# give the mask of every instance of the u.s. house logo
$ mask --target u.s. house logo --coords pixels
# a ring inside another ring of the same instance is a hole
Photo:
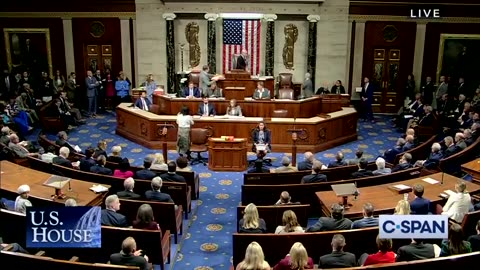
[[[101,207],[64,207],[46,208],[32,207],[27,209],[27,248],[101,248]]]

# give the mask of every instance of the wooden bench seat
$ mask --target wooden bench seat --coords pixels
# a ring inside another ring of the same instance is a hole
[[[474,160],[480,151],[480,136],[475,142],[463,150],[457,153],[446,158],[440,160],[438,167],[435,171],[441,171],[450,174],[454,175],[458,175],[461,171],[461,165],[470,161]]]
[[[271,185],[294,184],[299,184],[304,176],[312,173],[311,169],[304,171],[293,172],[275,173],[248,173],[244,174],[243,181],[243,185]],[[334,181],[346,179],[350,178],[352,173],[358,170],[358,165],[350,165],[341,167],[329,168],[322,170],[321,173],[326,175],[329,181]],[[376,167],[375,163],[369,163],[367,168],[375,171]]]
[[[411,164],[415,163],[415,161],[420,160],[425,160],[428,156],[431,151],[430,150],[433,143],[437,140],[437,136],[433,134],[428,140],[409,150],[402,153],[396,155],[393,165],[397,165],[402,157],[405,153],[410,153],[412,156]]]
[[[179,171],[177,173],[185,178],[187,184],[191,189],[192,191],[190,195],[191,200],[199,199],[199,192],[200,180],[199,175],[194,172],[187,172]],[[44,135],[39,135],[39,144],[46,149],[51,145],[55,147],[58,153],[60,146],[56,145],[55,142],[51,141]],[[68,158],[73,161],[78,161],[85,156],[81,153],[72,152]],[[109,162],[107,161],[106,167],[113,169],[111,170],[117,169],[119,165],[115,163]],[[135,172],[144,168],[141,167],[131,166],[131,171],[135,173]],[[152,170],[159,175],[167,171],[162,171]],[[185,206],[184,209],[188,209]]]
[[[418,177],[422,168],[416,168],[412,168],[386,175],[371,176],[369,177],[345,180],[303,184],[277,185],[242,185],[242,205],[246,205],[249,203],[253,203],[257,205],[272,205],[277,201],[282,191],[288,191],[293,201],[299,201],[303,204],[310,204],[312,207],[312,211],[319,214],[320,206],[319,201],[314,192],[331,190],[331,185],[335,184],[352,183],[356,183],[358,187],[363,187],[394,182]]]
[[[25,215],[15,211],[6,210],[4,209],[0,209],[0,233],[4,243],[19,243],[22,247],[26,247],[26,235],[25,231],[26,227],[26,217]]]
[[[80,180],[102,184],[111,185],[112,187],[110,192],[115,194],[116,192],[124,190],[123,184],[124,180],[123,178],[92,173],[48,163],[33,157],[28,157],[30,168],[48,173],[55,174]],[[163,182],[162,192],[170,194],[175,203],[182,206],[182,210],[184,210],[185,219],[188,219],[188,213],[191,212],[191,190],[185,183],[169,182]],[[147,190],[151,190],[151,180],[135,180],[135,192],[143,196]]]
[[[56,259],[49,257],[39,256],[26,254],[7,251],[0,251],[0,260],[2,264],[6,267],[19,270],[42,269],[55,270],[66,270],[64,269],[73,270],[140,270],[139,267],[128,266],[119,266],[107,264],[74,262],[73,261]]]
[[[137,212],[139,207],[143,204],[148,204],[152,207],[154,215],[155,220],[160,226],[162,230],[169,230],[174,236],[174,243],[177,244],[178,242],[178,235],[182,234],[183,228],[182,210],[182,206],[180,204],[176,210],[174,203],[169,203],[150,201],[120,199],[121,206],[119,212],[126,216],[128,221],[132,221],[136,219]]]
[[[258,242],[262,247],[265,256],[265,260],[272,266],[276,264],[289,253],[291,246],[296,242],[301,242],[305,247],[309,256],[313,259],[314,263],[318,263],[320,256],[332,253],[331,243],[333,235],[338,234],[342,234],[346,240],[346,246],[343,250],[356,254],[357,258],[364,253],[372,254],[377,252],[376,238],[378,234],[378,227],[372,227],[363,229],[321,232],[310,233],[272,234],[255,234],[233,233],[233,265],[236,265],[244,259],[246,249],[249,244],[254,241]],[[411,240],[399,240],[395,239],[393,242],[395,252],[401,246],[410,243]]]
[[[283,205],[261,206],[257,206],[260,218],[264,219],[267,227],[267,232],[271,233],[275,232],[277,226],[282,225],[283,212],[288,210],[292,210],[296,214],[298,222],[302,227],[306,227],[308,222],[308,217],[310,209],[310,204],[303,205],[299,204],[290,204],[288,205]],[[237,233],[239,229],[239,222],[243,217],[245,206],[237,206]]]

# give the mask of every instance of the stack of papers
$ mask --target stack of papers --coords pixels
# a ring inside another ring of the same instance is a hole
[[[409,188],[412,188],[406,185],[401,184],[397,185],[396,185],[393,187],[399,190],[411,189]]]
[[[108,191],[108,188],[104,186],[100,185],[94,185],[89,189],[91,190],[95,192],[95,193],[99,193]]]
[[[428,177],[428,178],[421,179],[424,181],[430,184],[436,184],[440,182],[436,180]]]
[[[457,193],[451,190],[444,190],[444,194],[445,193],[450,196],[454,195],[455,194]]]

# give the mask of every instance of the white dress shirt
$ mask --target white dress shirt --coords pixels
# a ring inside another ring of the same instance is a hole
[[[176,122],[178,126],[178,127],[183,128],[190,128],[194,123],[192,116],[188,115],[185,115],[179,114],[178,113]]]
[[[443,206],[443,210],[442,215],[447,215],[452,219],[459,223],[463,222],[464,215],[469,212],[470,202],[471,204],[471,198],[469,194],[467,193],[458,193],[451,195],[448,199],[444,207]]]
[[[148,111],[149,110],[145,100],[144,98],[141,98],[143,110]]]
[[[207,116],[209,115],[209,111],[208,104],[204,104],[204,114],[202,115]]]

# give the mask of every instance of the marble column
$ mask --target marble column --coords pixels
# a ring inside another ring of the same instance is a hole
[[[63,21],[64,42],[65,52],[66,74],[68,76],[71,72],[75,72],[75,63],[74,50],[73,33],[72,26],[72,22],[71,18],[64,18]]]
[[[131,78],[132,76],[131,49],[130,38],[130,25],[129,18],[120,18],[121,36],[121,40],[122,62],[122,69],[127,76],[127,77]],[[137,77],[136,75],[135,78]]]
[[[136,21],[137,20],[133,19],[133,29],[132,33],[133,39],[133,48],[134,60],[134,64],[133,64],[136,75],[135,78],[135,85],[137,86],[141,84],[142,82],[142,78],[141,80],[139,75],[138,77],[139,72],[138,71],[138,59],[137,40],[137,36],[136,31],[137,33]]]
[[[163,17],[166,21],[166,38],[167,36],[166,42],[167,64],[167,93],[173,93],[174,91],[175,77],[176,73],[175,66],[175,53],[174,30],[174,20],[177,16],[173,13],[163,13]]]
[[[166,72],[167,61],[166,60],[166,41],[167,37],[166,32],[166,21],[162,18],[162,14],[165,12],[165,7],[160,0],[135,0],[135,7],[136,11],[135,22],[135,41],[137,62],[136,73],[137,82],[142,82],[148,74],[153,74],[155,81],[160,85],[166,86],[167,79]]]
[[[426,22],[417,22],[416,29],[416,34],[414,54],[412,73],[416,79],[415,81],[416,83],[416,89],[419,90],[421,85],[422,77],[421,79],[422,73],[422,69],[424,53],[424,49],[426,32]],[[428,75],[432,77],[434,76],[432,75]]]
[[[314,87],[315,85],[316,64],[317,50],[317,23],[320,19],[320,15],[310,15],[306,17],[309,22],[308,46],[307,53],[307,73],[308,71],[311,75],[311,79]]]
[[[265,63],[265,75],[268,76],[274,76],[274,62],[275,34],[275,20],[277,19],[277,15],[273,14],[266,14],[265,13],[264,18],[267,22],[266,34],[266,38]]]
[[[355,90],[356,87],[360,87],[362,83],[362,73],[363,61],[364,49],[365,27],[365,21],[356,21],[355,25],[355,29],[351,31],[355,31],[354,50],[352,73],[352,80],[351,87],[352,85],[351,100],[360,100],[360,96]]]
[[[210,73],[216,74],[216,41],[217,43],[216,36],[216,21],[218,17],[218,14],[212,13],[207,13],[204,17],[208,20],[207,27],[207,64],[209,65],[210,69]]]
[[[344,81],[347,77],[345,68],[347,61],[347,53],[349,49],[348,38],[349,0],[336,0],[334,1],[324,1],[320,7],[321,20],[317,24],[317,34],[320,38],[317,39],[317,53],[315,79],[316,77],[316,84],[314,90],[323,84],[327,84],[330,88],[335,80],[340,80]]]

